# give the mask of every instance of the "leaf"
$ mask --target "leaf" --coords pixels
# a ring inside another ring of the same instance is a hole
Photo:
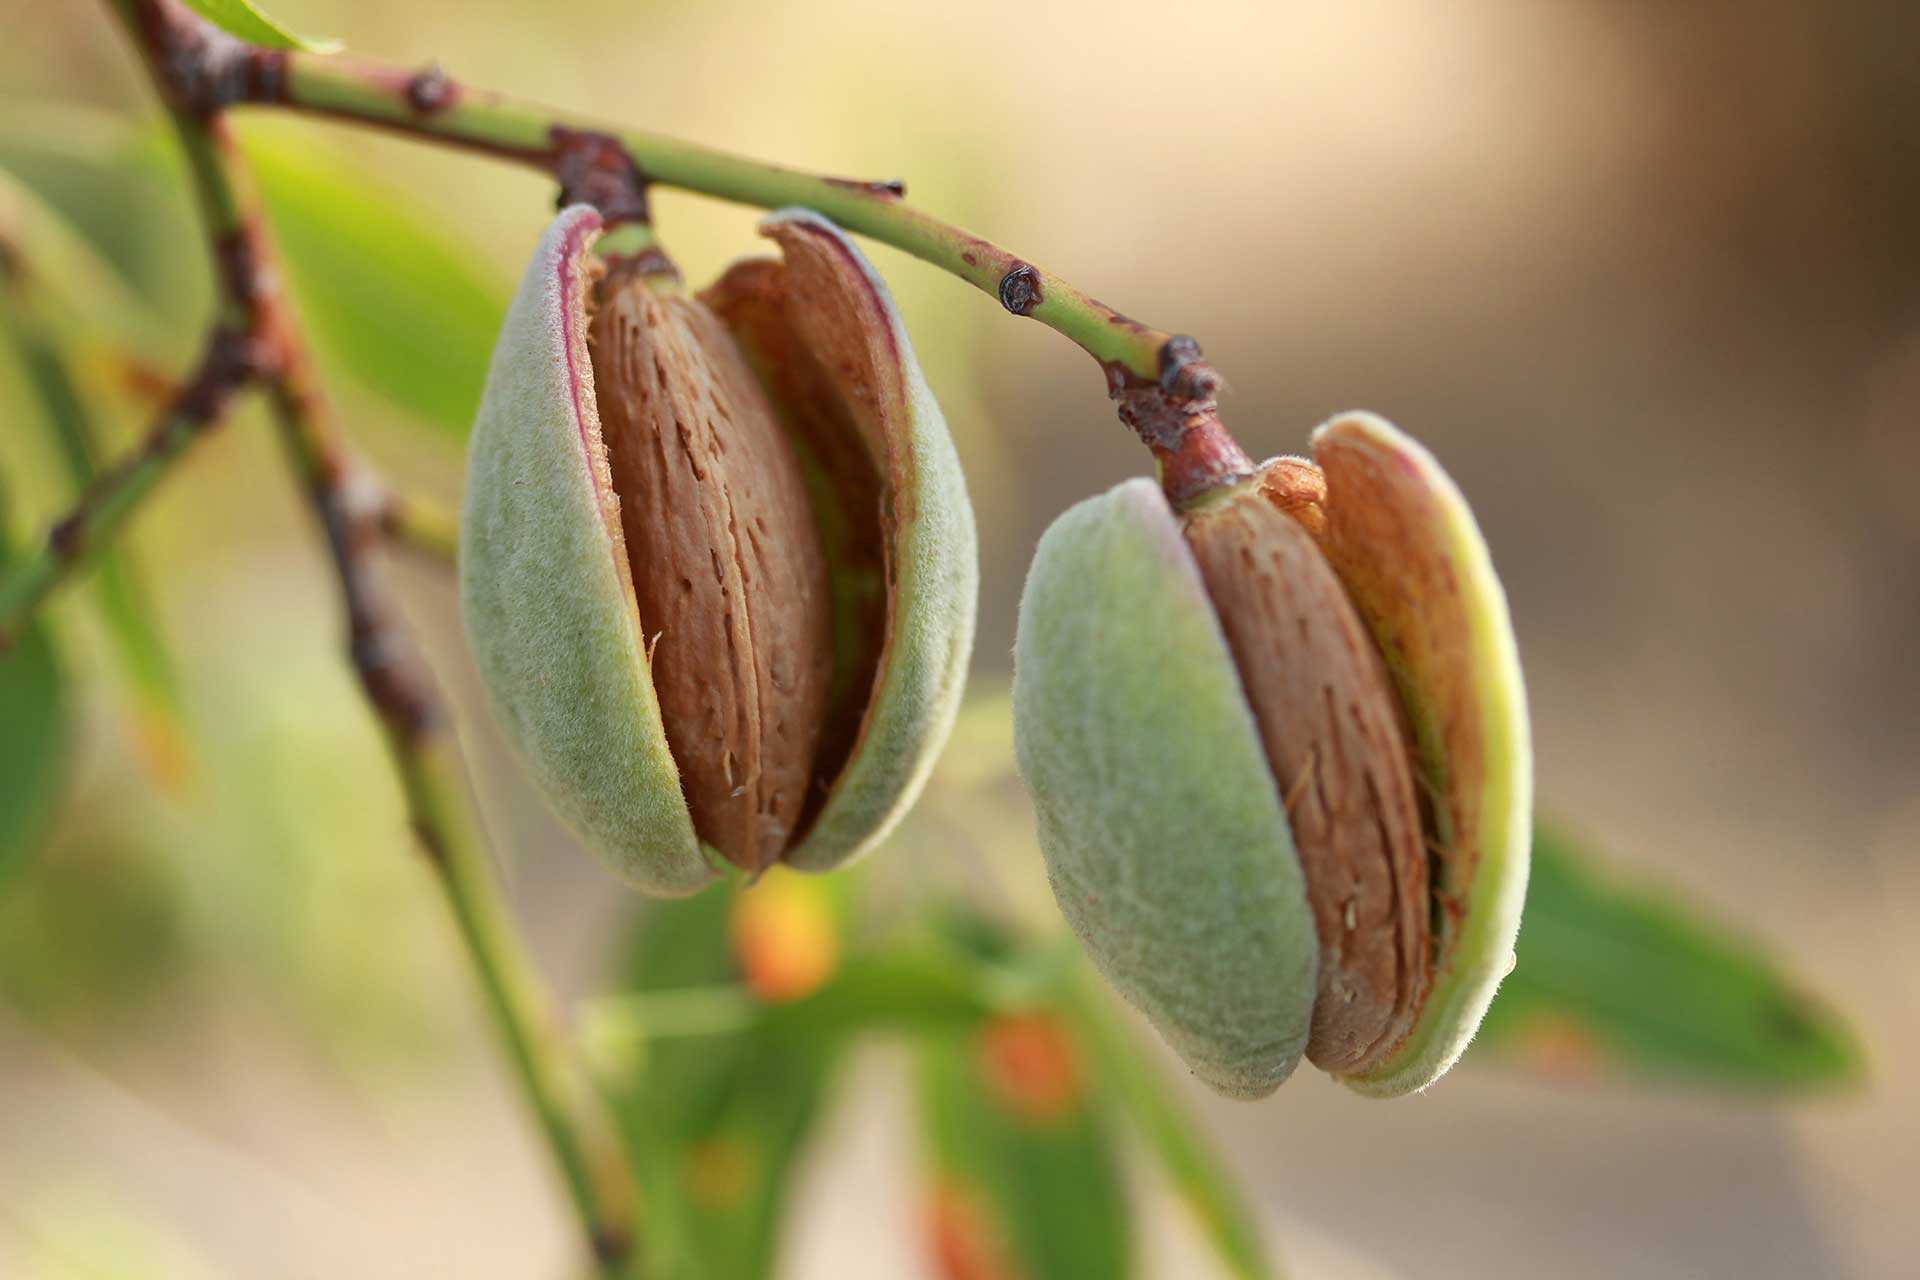
[[[938,1274],[953,1280],[977,1276],[1017,1275],[1029,1280],[1113,1280],[1133,1273],[1132,1214],[1106,1110],[1092,1105],[1085,1052],[1067,1020],[1053,1010],[1000,1016],[977,1031],[927,1036],[918,1047],[919,1106],[931,1182],[924,1211]]]
[[[305,38],[293,33],[266,15],[249,0],[186,0],[189,7],[206,19],[234,36],[268,48],[296,50],[315,53],[329,53],[339,50],[339,41]]]
[[[1104,991],[1096,986],[1071,937],[1023,941],[1005,925],[970,908],[948,903],[933,909],[934,930],[956,956],[973,960],[971,980],[987,1008],[1042,1006],[1057,1009],[1069,1021],[1089,1065],[1088,1077],[1108,1111],[1133,1125],[1196,1220],[1227,1273],[1245,1280],[1261,1280],[1274,1274],[1252,1212],[1197,1125],[1186,1116],[1163,1079],[1114,1017]]]
[[[1093,1076],[1114,1107],[1129,1118],[1192,1214],[1228,1274],[1247,1280],[1262,1280],[1275,1274],[1250,1207],[1200,1129],[1182,1109],[1162,1077],[1111,1014],[1105,994],[1084,981],[1076,986],[1073,1012],[1094,1066]]]
[[[44,624],[36,618],[18,635],[12,647],[0,652],[0,781],[0,884],[23,863],[46,835],[65,788],[71,756],[70,698],[63,668]],[[10,561],[4,493],[0,491],[0,569]]]
[[[174,140],[157,125],[135,125],[125,116],[68,102],[49,102],[12,106],[0,124],[0,163],[112,264],[116,274],[144,300],[146,310],[163,312],[167,324],[154,336],[165,345],[144,352],[152,358],[186,361],[197,338],[213,287],[204,252],[182,250],[197,244],[201,235]],[[129,311],[121,305],[125,285],[68,275],[55,262],[43,273],[69,302],[81,305],[98,320],[116,324]]]
[[[94,317],[80,312],[71,296],[57,296],[55,289],[82,290],[120,320],[123,332],[156,324],[92,247],[34,196],[0,172],[0,234],[16,257],[0,291],[0,318],[18,352],[30,391],[43,409],[37,420],[47,430],[67,472],[71,493],[77,496],[96,480],[103,450],[97,405],[76,368],[74,353],[91,338],[102,348],[115,348],[124,335],[86,332]],[[136,690],[136,735],[151,766],[163,780],[178,781],[185,769],[186,749],[179,689],[172,656],[157,625],[145,583],[131,557],[118,547],[102,554],[91,580],[110,637]]]
[[[30,626],[10,651],[0,656],[0,723],[8,727],[0,737],[0,882],[4,880],[46,835],[66,781],[70,745],[68,696],[63,671],[46,630],[37,623]]]
[[[814,1035],[873,1031],[919,1032],[977,1025],[993,1012],[997,1004],[982,979],[951,956],[912,946],[897,946],[851,959],[832,980],[810,997],[769,1011],[772,1018]]]
[[[1530,885],[1514,971],[1504,984],[1481,1031],[1477,1051],[1502,1055],[1545,1073],[1586,1079],[1614,1073],[1760,1091],[1824,1088],[1855,1079],[1863,1066],[1858,1042],[1838,1012],[1788,979],[1775,961],[1754,944],[1729,934],[1668,892],[1615,883],[1563,835],[1548,828],[1536,834]]]
[[[703,1274],[717,1280],[752,1280],[773,1275],[786,1199],[796,1169],[823,1110],[842,1059],[843,1041],[789,1036],[768,1029],[744,1039],[752,1051],[734,1063],[712,1122],[691,1133],[680,1149],[680,1179],[688,1237]]]
[[[731,1033],[649,1039],[630,1076],[613,1082],[611,1093],[639,1164],[651,1217],[655,1269],[714,1280],[756,1280],[773,1274],[791,1179],[825,1107],[844,1055],[845,1036],[817,1033],[803,1020],[762,1015]],[[739,983],[743,976],[730,933],[739,895],[729,885],[683,900],[653,903],[638,917],[626,967],[628,990],[669,995],[677,990]],[[755,1004],[769,1014],[787,1007]],[[809,880],[809,892],[827,892]]]
[[[367,388],[461,439],[470,428],[507,301],[507,283],[475,268],[480,255],[461,241],[455,227],[420,210],[404,193],[378,185],[293,132],[252,127],[242,137],[287,260],[297,307],[327,351]]]
[[[404,191],[370,181],[336,153],[315,144],[310,134],[275,121],[248,121],[240,133],[284,255],[298,309],[330,364],[400,408],[463,440],[470,427],[508,296],[508,280],[476,265],[486,258]],[[78,109],[43,109],[29,123],[0,125],[0,165],[4,165],[108,256],[117,272],[176,320],[164,337],[192,328],[176,310],[183,299],[197,312],[208,287],[204,256],[176,251],[195,234],[176,145],[159,129],[129,130],[121,121]],[[127,309],[108,303],[88,310],[118,316]]]

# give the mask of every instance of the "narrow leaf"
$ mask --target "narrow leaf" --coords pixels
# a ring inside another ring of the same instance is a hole
[[[33,621],[16,638],[11,647],[0,651],[0,884],[4,884],[46,836],[62,796],[69,771],[71,749],[70,698],[64,672],[50,636],[40,620]],[[4,492],[0,492],[0,569],[10,560]]]
[[[208,20],[234,36],[268,48],[296,50],[317,53],[329,53],[339,50],[339,41],[307,38],[293,33],[265,14],[249,0],[187,0],[188,6]]]
[[[180,249],[196,243],[199,232],[176,142],[157,125],[133,125],[126,116],[68,102],[44,102],[12,106],[0,122],[0,163],[111,264],[115,278],[103,280],[95,273],[69,273],[70,262],[49,261],[43,273],[65,300],[83,306],[99,322],[118,326],[125,317],[161,312],[165,322],[158,332],[122,335],[141,342],[146,354],[162,364],[185,362],[197,337],[213,287],[204,254]],[[123,309],[120,301],[129,288],[145,303],[143,308]]]
[[[661,1270],[713,1280],[762,1280],[773,1275],[791,1181],[827,1103],[844,1056],[845,1036],[802,1019],[777,1016],[794,1005],[761,1002],[751,995],[754,957],[749,930],[741,927],[743,894],[728,887],[683,900],[650,904],[637,920],[626,969],[628,989],[670,1003],[676,992],[738,992],[724,1004],[761,1012],[730,1031],[646,1040],[628,1077],[612,1082],[614,1098],[643,1171],[651,1220],[667,1237],[653,1247]],[[806,910],[810,895],[830,896],[818,881],[783,881],[779,873],[762,884],[791,894],[785,905]]]
[[[462,242],[455,226],[420,210],[405,194],[377,184],[293,133],[248,128],[243,138],[287,259],[297,305],[329,355],[367,388],[459,439],[469,431],[508,296],[504,282],[474,265],[481,257]]]
[[[0,172],[0,233],[11,259],[0,288],[0,321],[17,351],[28,385],[43,412],[38,416],[66,470],[72,495],[84,491],[96,479],[104,450],[97,403],[76,366],[74,352],[91,338],[102,348],[112,348],[122,336],[85,331],[94,320],[55,290],[85,288],[129,330],[154,325],[152,318],[132,319],[144,310],[119,283],[114,272],[79,234],[65,226],[58,215]],[[145,583],[129,553],[116,547],[100,556],[92,583],[108,632],[134,688],[137,738],[150,766],[163,781],[177,781],[185,770],[186,750],[180,695],[172,657],[159,630]]]
[[[786,1201],[798,1165],[822,1115],[842,1058],[843,1041],[781,1035],[768,1031],[747,1039],[752,1051],[733,1066],[713,1120],[689,1136],[680,1152],[680,1181],[692,1253],[699,1259],[703,1274],[715,1280],[761,1280],[774,1274]]]
[[[1082,982],[1075,991],[1073,1013],[1093,1063],[1095,1080],[1117,1110],[1127,1116],[1198,1224],[1226,1273],[1244,1280],[1265,1280],[1275,1274],[1250,1207],[1200,1129],[1182,1109],[1161,1074],[1149,1063],[1143,1051],[1114,1018],[1104,993]]]
[[[1507,979],[1482,1029],[1478,1048],[1549,1074],[1580,1079],[1616,1074],[1764,1091],[1828,1087],[1856,1078],[1862,1065],[1858,1041],[1837,1011],[1793,982],[1761,947],[1730,934],[1669,892],[1614,882],[1563,835],[1550,829],[1537,834],[1527,905],[1513,974]]]
[[[1084,1051],[1067,1020],[1055,1011],[1039,1010],[999,1017],[972,1033],[928,1035],[918,1049],[919,1104],[931,1184],[923,1211],[938,1274],[955,1280],[980,1275],[1017,1275],[1034,1280],[1111,1280],[1133,1274],[1132,1215],[1107,1112],[1092,1104]]]

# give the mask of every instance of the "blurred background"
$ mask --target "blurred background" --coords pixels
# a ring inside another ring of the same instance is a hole
[[[535,4],[274,0],[273,15],[361,52],[809,169],[907,181],[912,201],[1033,258],[1144,321],[1197,336],[1230,383],[1224,415],[1253,454],[1301,451],[1311,427],[1344,408],[1377,409],[1427,442],[1472,500],[1510,593],[1532,697],[1542,806],[1634,880],[1673,888],[1835,1002],[1865,1038],[1867,1073],[1853,1088],[1784,1099],[1625,1079],[1579,1057],[1470,1064],[1424,1098],[1387,1106],[1358,1099],[1311,1071],[1256,1106],[1179,1089],[1242,1183],[1276,1251],[1299,1276],[1897,1276],[1920,1260],[1920,1098],[1903,1067],[1920,1048],[1920,675],[1920,75],[1920,10],[1909,1],[1354,0],[1350,3],[656,0]],[[258,413],[245,412],[190,461],[138,524],[132,543],[175,663],[183,737],[155,725],[77,592],[60,606],[80,708],[70,792],[45,851],[0,898],[0,1275],[559,1277],[574,1255],[567,1211],[479,1015],[440,906],[413,858],[377,740],[342,664],[331,579]],[[929,880],[1040,921],[1049,909],[1001,725],[1017,594],[1035,539],[1059,509],[1144,467],[1083,354],[929,268],[875,246],[958,440],[984,535],[976,707],[921,819],[875,860],[873,893]],[[250,125],[310,318],[411,289],[409,261],[470,287],[443,308],[449,348],[488,332],[552,205],[535,176],[341,127],[275,118]],[[102,6],[0,2],[0,155],[109,250],[137,299],[123,306],[180,368],[207,300],[199,242],[161,179],[108,200],[86,166],[150,132],[152,96]],[[807,1160],[781,1253],[790,1276],[929,1276],[903,1048],[882,1044],[859,1052]],[[459,705],[484,810],[539,954],[570,994],[601,986],[628,898],[549,821],[484,723],[443,570],[401,565],[409,611]],[[459,432],[479,383],[430,333],[384,334],[369,310],[370,342],[422,375],[397,395],[349,332],[325,349],[354,439],[409,486],[458,500]],[[693,283],[755,247],[754,212],[661,192],[660,231]],[[1175,1194],[1146,1178],[1134,1195],[1143,1275],[1212,1275]],[[68,499],[44,445],[12,424],[0,430],[17,532],[41,527]],[[289,200],[364,183],[438,236],[395,261],[386,206]],[[12,359],[0,363],[4,421],[33,412]],[[139,391],[118,387],[116,440],[139,424]],[[999,809],[938,801],[986,785]]]

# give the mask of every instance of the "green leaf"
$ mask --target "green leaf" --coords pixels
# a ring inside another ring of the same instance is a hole
[[[55,647],[42,622],[37,619],[24,629],[10,648],[0,652],[0,772],[0,884],[18,868],[46,836],[68,780],[72,741],[68,685]],[[4,492],[0,492],[0,568],[10,560]]]
[[[930,923],[956,959],[974,962],[965,968],[982,1004],[989,1009],[1046,1007],[1057,1009],[1068,1019],[1089,1064],[1088,1076],[1107,1110],[1131,1124],[1185,1203],[1228,1274],[1247,1280],[1261,1280],[1274,1274],[1252,1212],[1198,1126],[1182,1110],[1164,1080],[1113,1016],[1108,997],[1095,983],[1073,939],[1022,940],[1002,923],[960,904],[936,905]]]
[[[115,272],[87,241],[33,195],[0,171],[0,232],[16,257],[10,273],[0,285],[0,320],[18,353],[27,383],[43,411],[38,416],[65,468],[75,497],[95,481],[104,449],[98,407],[77,367],[77,356],[89,342],[115,356],[129,333],[156,327],[158,323],[126,289]],[[162,779],[177,778],[184,767],[186,738],[176,671],[136,563],[121,549],[111,549],[101,555],[91,581],[109,633],[136,693],[136,733],[149,762]],[[119,333],[100,332],[94,315],[82,312],[71,292],[80,289],[119,321]]]
[[[189,359],[213,289],[204,253],[182,251],[197,244],[201,235],[174,141],[157,126],[135,126],[125,116],[68,102],[45,102],[11,107],[0,125],[0,163],[112,264],[115,272],[145,302],[144,310],[164,312],[166,324],[154,337],[162,344],[143,353],[153,358]],[[142,310],[121,307],[126,285],[68,273],[56,262],[43,273],[68,301],[84,306],[97,320],[117,324],[124,315],[141,316]]]
[[[843,1041],[781,1035],[770,1030],[744,1038],[751,1051],[729,1069],[719,1108],[680,1147],[679,1179],[688,1239],[703,1274],[717,1280],[756,1280],[773,1275],[791,1179],[821,1116],[842,1059]]]
[[[1505,982],[1480,1034],[1478,1052],[1502,1055],[1549,1073],[1580,1078],[1617,1074],[1758,1091],[1777,1091],[1831,1086],[1855,1079],[1863,1067],[1858,1041],[1837,1011],[1793,982],[1759,946],[1730,934],[1668,892],[1614,882],[1561,834],[1548,828],[1536,834],[1532,874],[1514,971]]]
[[[240,131],[284,255],[297,305],[329,366],[414,416],[461,440],[469,430],[508,298],[508,280],[478,265],[486,258],[405,191],[370,181],[337,153],[315,145],[310,134],[279,122],[253,120]],[[116,272],[173,319],[163,339],[191,330],[177,304],[198,312],[208,289],[203,255],[177,252],[195,233],[176,148],[159,130],[128,130],[120,120],[65,108],[38,110],[29,121],[0,123],[0,162],[107,256]],[[113,303],[88,309],[118,317],[135,311]],[[68,273],[49,270],[51,282],[65,281]],[[141,341],[142,354],[154,355],[153,344]]]
[[[657,1271],[712,1280],[758,1280],[773,1274],[792,1176],[824,1110],[844,1055],[845,1037],[811,1028],[805,1020],[773,1016],[785,1006],[757,1006],[763,1013],[730,1033],[648,1039],[628,1078],[613,1081],[611,1092],[640,1169],[650,1216],[650,1249]],[[626,964],[627,990],[671,996],[676,991],[738,984],[743,975],[728,934],[736,892],[730,884],[687,899],[651,903],[638,917]]]
[[[798,1031],[817,1035],[877,1031],[916,1032],[977,1025],[994,1011],[997,1002],[979,974],[970,972],[953,957],[921,948],[899,946],[850,959],[836,976],[810,997],[770,1009],[769,1017]]]
[[[1050,1010],[999,1018],[976,1032],[928,1035],[917,1050],[919,1107],[932,1182],[926,1215],[941,1275],[1015,1274],[1035,1280],[1114,1280],[1134,1273],[1132,1214],[1106,1110],[1091,1104],[1084,1051],[1066,1019]]]
[[[0,657],[0,722],[8,727],[0,737],[0,881],[4,880],[45,836],[64,789],[70,745],[68,696],[63,671],[50,639],[42,625],[31,625],[10,651]]]
[[[1141,1048],[1113,1018],[1105,993],[1084,982],[1077,984],[1072,1012],[1092,1060],[1094,1078],[1115,1109],[1128,1117],[1197,1222],[1227,1274],[1246,1280],[1265,1280],[1275,1274],[1250,1207],[1201,1130],[1181,1108],[1161,1074],[1152,1067]]]
[[[297,306],[327,353],[366,387],[460,439],[469,431],[508,298],[506,282],[476,268],[481,255],[463,243],[454,225],[422,211],[405,193],[375,184],[347,164],[314,148],[304,137],[284,130],[250,127],[242,136],[286,257]]]
[[[296,35],[268,16],[248,0],[187,0],[188,6],[208,20],[234,36],[270,48],[296,50],[318,53],[332,53],[340,47],[339,42],[328,39],[312,39]]]

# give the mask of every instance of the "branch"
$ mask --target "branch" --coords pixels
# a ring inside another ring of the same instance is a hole
[[[1132,320],[1029,261],[907,204],[898,181],[861,181],[806,173],[645,131],[632,130],[457,83],[435,65],[415,72],[365,60],[240,46],[220,73],[207,77],[210,91],[223,102],[278,106],[371,126],[529,166],[556,177],[567,196],[599,205],[610,223],[645,216],[645,209],[602,204],[577,179],[578,172],[614,161],[630,167],[641,189],[653,182],[763,209],[797,205],[816,210],[840,225],[911,254],[995,297],[1011,314],[1031,317],[1067,336],[1103,365],[1116,399],[1125,388],[1163,386],[1170,392],[1183,390],[1184,368],[1198,361],[1198,344]]]
[[[386,531],[390,508],[378,483],[347,457],[304,358],[292,358],[270,388],[272,408],[290,455],[324,529],[346,608],[351,662],[393,757],[416,837],[442,887],[520,1081],[555,1155],[595,1256],[608,1274],[622,1274],[634,1247],[634,1182],[611,1118],[572,1048],[554,999],[515,929],[484,844],[469,815],[458,756],[448,735],[437,692],[398,624],[375,553]]]
[[[556,1004],[515,929],[465,801],[462,773],[434,687],[396,621],[375,553],[397,510],[385,491],[346,450],[313,372],[302,332],[280,284],[282,276],[246,173],[221,117],[220,88],[245,60],[245,48],[168,0],[112,0],[161,92],[184,150],[220,280],[219,320],[204,377],[190,384],[182,400],[197,410],[201,381],[225,389],[238,380],[264,383],[280,432],[325,535],[345,604],[351,662],[395,762],[415,834],[447,899],[496,1026],[562,1172],[594,1255],[606,1275],[625,1274],[634,1249],[634,1180],[615,1128],[563,1029]],[[236,353],[245,353],[230,381],[224,374]]]

